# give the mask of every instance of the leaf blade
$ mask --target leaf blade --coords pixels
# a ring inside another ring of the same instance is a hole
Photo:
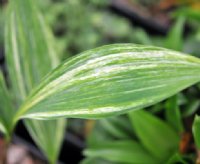
[[[42,16],[38,10],[36,5],[34,1],[30,0],[25,1],[21,0],[14,1],[10,1],[9,6],[10,8],[7,15],[6,40],[6,60],[10,77],[11,88],[15,96],[15,100],[18,107],[22,103],[33,87],[38,84],[42,77],[58,64],[59,60],[57,57],[53,47],[53,39],[51,33],[48,28],[45,24]],[[26,126],[33,138],[38,145],[43,151],[51,163],[55,163],[58,157],[59,150],[61,145],[65,127],[65,120],[42,122],[26,120],[25,123]],[[55,135],[55,128],[57,133]],[[43,129],[43,132],[40,130]]]
[[[143,145],[151,154],[162,161],[167,159],[169,157],[177,150],[178,150],[179,137],[178,135],[168,124],[154,116],[146,111],[142,110],[139,111],[129,112],[129,117],[132,123],[132,125],[136,133],[136,134]]]
[[[179,108],[178,103],[177,95],[175,96],[174,96],[168,100],[167,101],[165,105],[165,115],[166,119],[173,128],[174,126],[174,129],[180,133],[181,133],[185,130],[184,129],[181,116],[181,112]]]
[[[140,144],[135,141],[131,140],[122,140],[124,141],[120,141],[102,142],[97,146],[93,148],[89,148],[84,151],[84,154],[88,156],[88,157],[97,158],[102,158],[111,162],[122,163],[158,163],[158,160],[157,160],[148,153]]]
[[[200,77],[198,75],[199,63],[199,59],[191,56],[186,55],[173,51],[157,47],[128,44],[117,44],[102,47],[92,50],[84,52],[84,53],[65,62],[55,69],[47,76],[43,80],[42,82],[32,93],[21,108],[21,110],[17,115],[24,115],[21,117],[41,119],[53,119],[59,117],[68,117],[95,118],[124,113],[132,109],[139,109],[156,103],[170,96],[199,81]]]
[[[200,149],[200,117],[196,115],[194,121],[193,125],[192,130],[194,137],[195,142],[198,149]]]
[[[0,110],[0,130],[5,133],[5,135],[9,138],[11,134],[12,130],[14,127],[14,123],[13,123],[15,111],[14,112],[14,107],[11,100],[8,89],[7,89],[2,72],[0,70],[0,105],[1,103]]]

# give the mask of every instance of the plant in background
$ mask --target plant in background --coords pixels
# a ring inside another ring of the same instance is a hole
[[[129,111],[143,108],[159,102],[200,81],[199,71],[200,65],[200,59],[174,51],[157,47],[129,44],[117,44],[105,46],[84,52],[72,58],[65,61],[57,67],[59,60],[53,48],[54,43],[51,34],[45,24],[33,0],[17,0],[10,1],[7,13],[6,28],[5,32],[6,60],[8,71],[8,88],[2,74],[0,76],[0,100],[1,104],[0,111],[0,129],[5,135],[9,143],[14,129],[19,120],[24,119],[28,130],[38,145],[46,155],[50,163],[56,163],[65,127],[65,120],[60,118],[100,118],[108,116],[112,116],[125,113]],[[150,120],[154,120],[144,112],[138,111],[131,114],[135,121],[144,117]],[[157,121],[162,125],[159,127],[167,129],[172,139],[175,147],[177,142],[177,135],[164,124]],[[199,136],[198,117],[194,127],[195,136]],[[148,159],[154,161],[153,157],[146,155]],[[147,151],[138,146],[138,151]],[[134,127],[140,136],[140,130]],[[145,137],[142,142],[145,146]],[[161,159],[158,151],[157,157]],[[146,150],[151,151],[149,146]],[[195,142],[198,144],[198,137]],[[161,150],[163,154],[166,150]],[[119,146],[124,144],[119,143]],[[128,141],[125,145],[129,144]],[[132,144],[137,145],[137,143]]]
[[[87,142],[89,147],[83,153],[88,157],[82,162],[83,164],[107,162],[108,163],[153,163],[151,164],[160,163],[168,163],[168,164],[177,162],[186,163],[191,160],[189,156],[185,156],[181,154],[183,150],[180,147],[181,136],[180,135],[183,131],[183,124],[181,121],[180,110],[177,106],[177,96],[175,96],[166,101],[165,105],[161,104],[160,105],[165,107],[165,118],[167,119],[162,120],[152,113],[154,107],[149,108],[146,110],[141,110],[130,112],[128,115],[100,120],[95,124],[94,129],[88,138]]]

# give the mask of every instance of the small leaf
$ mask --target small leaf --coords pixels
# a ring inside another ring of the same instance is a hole
[[[178,164],[176,163],[184,164],[188,164],[188,162],[186,162],[182,156],[178,153],[176,153],[172,155],[166,163],[167,164]]]
[[[89,157],[101,158],[112,162],[119,163],[128,163],[132,164],[145,163],[153,164],[158,163],[158,160],[157,160],[150,155],[140,144],[132,140],[131,141],[127,140],[122,140],[124,141],[119,141],[103,142],[99,143],[99,145],[93,148],[86,149],[84,152],[85,155]]]
[[[188,102],[188,103],[185,110],[183,112],[183,117],[187,117],[190,116],[195,113],[198,109],[200,105],[200,101],[198,99],[194,100],[194,98],[192,101]]]
[[[176,50],[181,50],[183,46],[183,33],[185,21],[185,18],[182,16],[180,16],[175,24],[169,32],[169,33],[166,39],[165,43],[165,47],[168,48]]]
[[[135,111],[130,113],[129,116],[136,134],[141,142],[148,151],[157,158],[163,161],[170,157],[176,150],[178,150],[179,137],[177,133],[167,124],[163,121],[154,116],[146,111],[141,110],[139,111]]]
[[[122,139],[126,139],[130,138],[131,130],[132,130],[130,125],[129,124],[128,120],[127,122],[127,117],[110,117],[112,118],[103,119],[99,120],[100,124],[101,127],[102,125],[102,129],[103,127],[105,131],[106,131],[114,138]]]
[[[117,117],[113,117],[102,119],[96,121],[94,126],[90,134],[87,138],[87,145],[92,146],[97,144],[102,141],[115,140],[115,139],[120,140],[134,139],[134,134],[132,130],[132,126],[131,126],[127,116],[119,116]]]
[[[0,105],[0,130],[5,133],[6,136],[9,137],[10,137],[12,130],[14,127],[14,115],[15,113],[14,108],[12,104],[11,97],[10,99],[9,95],[10,97],[9,92],[6,86],[3,75],[2,74],[0,70]]]
[[[200,117],[196,115],[194,120],[193,127],[192,128],[195,142],[198,149],[200,149]]]
[[[170,50],[151,46],[146,46],[130,44],[114,44],[87,51],[66,61],[45,77],[39,85],[26,100],[18,114],[18,117],[40,119],[54,119],[58,117],[98,118],[108,116],[124,113],[132,109],[140,109],[151,105],[161,101],[166,98],[169,97],[195,83],[200,80],[199,70],[200,66],[200,60],[197,58]]]
[[[174,127],[175,130],[179,132],[183,132],[183,126],[181,116],[180,110],[178,104],[177,96],[173,96],[173,97],[169,99],[166,103],[166,107],[165,114],[167,120],[172,127]]]

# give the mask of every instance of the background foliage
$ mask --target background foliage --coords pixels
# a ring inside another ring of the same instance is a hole
[[[194,150],[194,142],[192,142],[192,131],[198,150],[199,148],[199,119],[196,115],[193,128],[192,124],[195,114],[199,114],[199,107],[200,103],[199,98],[200,85],[198,84],[187,89],[173,97],[163,102],[157,104],[149,108],[134,114],[130,114],[114,118],[104,119],[96,122],[92,131],[88,138],[88,148],[83,152],[88,158],[82,163],[124,163],[122,162],[130,163],[134,160],[141,159],[151,161],[153,163],[161,161],[168,161],[168,163],[178,162],[187,163],[196,161],[196,150]],[[87,0],[83,1],[79,0],[45,0],[37,2],[45,18],[46,21],[53,31],[55,38],[55,49],[61,61],[69,57],[80,52],[102,45],[112,43],[128,42],[159,46],[181,51],[200,57],[200,21],[199,23],[200,14],[199,10],[190,6],[177,9],[172,15],[174,21],[170,30],[166,36],[154,35],[150,34],[142,28],[131,24],[129,20],[113,12],[110,8],[110,1],[102,0]],[[5,16],[1,9],[0,22],[0,47],[3,48],[3,24]],[[78,120],[72,120],[70,123],[71,130],[77,132],[82,128],[82,122],[77,124]],[[184,142],[183,138],[188,135],[190,136],[189,143]],[[1,82],[4,86],[4,80],[1,77]],[[95,124],[89,121],[85,124]],[[135,157],[133,152],[139,152]],[[159,147],[156,146],[161,144],[165,146]],[[148,5],[144,0],[143,4]],[[168,131],[167,135],[164,131]],[[120,161],[123,159],[127,161]]]

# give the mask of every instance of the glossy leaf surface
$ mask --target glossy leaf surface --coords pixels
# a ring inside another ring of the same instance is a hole
[[[168,97],[169,97],[200,80],[200,75],[199,71],[200,65],[200,60],[197,58],[179,53],[175,51],[165,49],[151,46],[146,46],[130,44],[114,44],[87,51],[68,60],[63,63],[46,76],[37,88],[32,93],[23,105],[17,117],[41,119],[53,119],[59,117],[97,118],[124,113],[132,109],[140,109],[156,103]]]
[[[42,77],[58,64],[58,59],[53,48],[52,43],[53,43],[51,34],[44,21],[42,16],[37,9],[37,7],[34,0],[12,0],[9,4],[9,9],[7,18],[6,37],[6,59],[9,73],[9,77],[11,82],[11,88],[15,96],[15,103],[19,106],[23,101],[29,93],[32,88],[37,84],[38,84]],[[65,121],[61,120],[49,122],[50,121],[31,121],[27,120],[25,123],[31,135],[34,139],[38,145],[44,152],[48,158],[51,163],[55,163],[57,159],[64,131],[65,126]]]

